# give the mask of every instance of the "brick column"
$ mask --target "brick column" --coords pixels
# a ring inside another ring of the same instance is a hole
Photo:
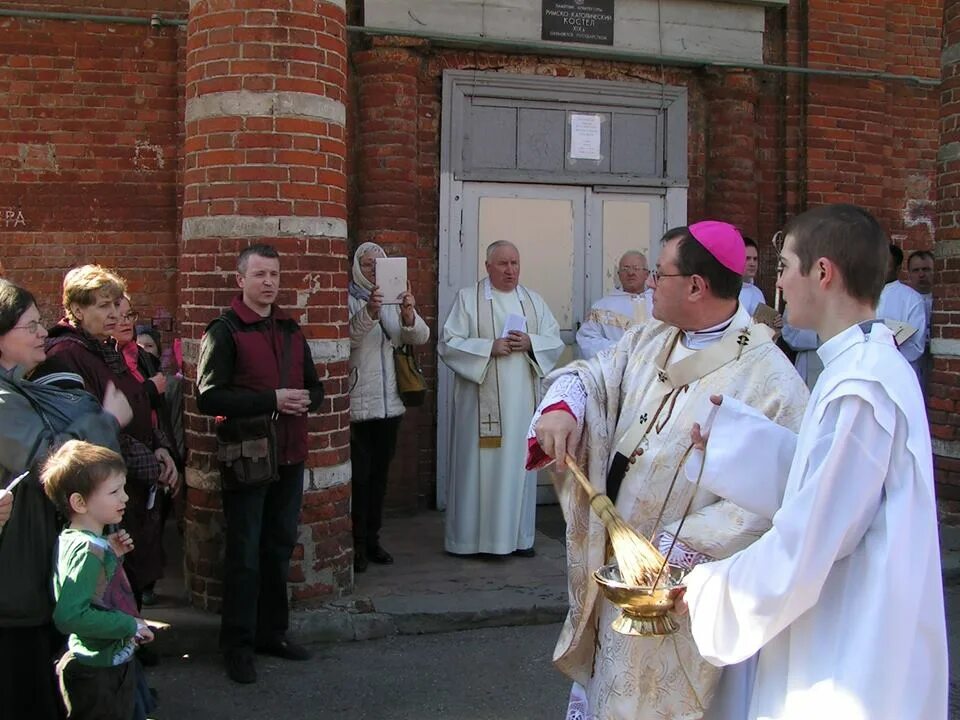
[[[357,173],[356,222],[358,244],[367,241],[377,242],[392,256],[402,256],[408,258],[408,276],[423,315],[423,305],[432,304],[435,293],[433,267],[434,243],[418,243],[419,190],[417,161],[418,127],[418,84],[420,60],[410,45],[418,42],[397,38],[382,38],[374,41],[373,48],[352,55],[352,66],[356,76],[357,98],[356,155]],[[420,448],[433,448],[433,399],[425,407],[408,410],[401,426],[396,455],[391,465],[387,503],[391,509],[416,510],[418,498],[417,470]]]
[[[935,248],[935,279],[931,345],[934,358],[934,369],[929,386],[928,403],[938,484],[938,496],[960,510],[960,386],[960,0],[946,0],[944,7],[944,46],[942,54],[941,119],[940,148],[938,154],[938,218]]]
[[[728,71],[708,74],[705,86],[707,101],[706,134],[706,187],[705,208],[708,217],[729,222],[737,226],[745,233],[753,237],[757,236],[760,199],[758,184],[757,104],[759,99],[756,78],[749,72]]]
[[[347,297],[344,107],[346,88],[345,9],[342,0],[191,0],[187,40],[183,236],[179,282],[187,376],[194,381],[199,341],[206,325],[236,294],[235,263],[238,252],[255,241],[273,244],[281,254],[282,288],[279,301],[302,324],[328,397],[310,424],[309,453],[304,476],[304,506],[289,584],[293,602],[338,595],[352,588],[351,540],[349,510],[349,451]],[[198,415],[193,400],[187,403],[188,442],[192,452],[187,473],[186,567],[192,602],[214,610],[220,604],[223,526],[211,419]]]

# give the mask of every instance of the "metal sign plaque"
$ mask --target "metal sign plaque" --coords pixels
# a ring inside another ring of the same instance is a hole
[[[551,41],[613,45],[614,39],[614,0],[542,0],[542,12],[541,39]]]

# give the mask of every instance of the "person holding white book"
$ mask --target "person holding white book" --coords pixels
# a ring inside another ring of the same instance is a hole
[[[369,563],[393,564],[393,557],[380,543],[379,535],[390,462],[394,455],[399,427],[405,407],[398,392],[393,352],[395,346],[425,344],[429,338],[429,328],[416,311],[416,299],[405,283],[405,263],[395,263],[389,270],[390,279],[382,278],[381,265],[387,254],[379,244],[367,242],[360,245],[355,252],[348,299],[350,322],[351,421],[352,511],[354,546],[354,568],[356,572],[366,572]],[[381,288],[381,283],[392,286],[388,296]],[[404,258],[389,258],[394,261]]]
[[[555,318],[541,295],[519,284],[520,260],[518,248],[506,241],[496,241],[488,247],[486,257],[487,276],[474,285],[461,289],[445,322],[438,350],[441,359],[455,373],[453,446],[446,518],[445,549],[457,555],[484,554],[533,556],[534,552],[536,488],[535,474],[525,471],[526,430],[540,397],[540,380],[554,368],[564,347]]]

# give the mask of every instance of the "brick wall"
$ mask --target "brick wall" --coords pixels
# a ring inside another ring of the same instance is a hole
[[[940,496],[951,501],[947,508],[956,518],[960,513],[960,93],[960,2],[949,0],[945,3],[944,22],[943,80],[942,84],[938,191],[938,231],[935,249],[934,330],[933,334],[934,370],[931,380],[933,395],[929,403],[934,438],[935,462],[938,475]]]
[[[116,269],[128,279],[135,306],[147,317],[176,314],[175,271],[177,260],[177,167],[180,154],[177,65],[185,34],[178,28],[0,18],[0,93],[4,98],[0,119],[0,255],[10,278],[30,288],[40,299],[44,316],[52,320],[60,316],[60,286],[64,272],[77,264],[94,261]],[[102,8],[82,7],[83,12],[124,9],[148,17],[151,11],[185,11],[186,0],[153,0],[149,3],[102,3]],[[43,10],[78,10],[75,3],[36,3]]]
[[[447,50],[416,41],[388,38],[374,41],[358,36],[352,53],[355,71],[371,49],[386,57],[386,65],[355,73],[347,101],[346,169],[351,242],[379,235],[392,251],[415,259],[412,274],[420,308],[436,338],[441,72],[451,68],[678,84],[688,87],[690,109],[688,214],[695,219],[709,212],[729,213],[761,242],[761,286],[771,295],[775,265],[766,240],[792,215],[810,205],[841,200],[862,203],[881,218],[890,235],[908,251],[934,247],[934,233],[952,197],[952,174],[938,200],[936,186],[940,90],[906,83],[752,72],[741,74],[740,87],[722,74],[596,61]],[[180,215],[183,203],[183,134],[185,35],[184,29],[0,18],[0,89],[7,100],[0,112],[0,255],[12,278],[38,292],[48,318],[58,314],[59,285],[64,271],[79,262],[100,261],[129,277],[137,306],[148,314],[178,313],[176,290]],[[915,0],[905,2],[808,0],[767,11],[766,62],[911,74],[935,78],[939,76],[943,3]],[[424,407],[410,412],[403,425],[387,506],[405,510],[432,502],[435,470],[435,397]],[[16,8],[185,18],[188,0],[36,0]],[[955,359],[939,359],[930,411],[936,437],[955,440]],[[938,257],[936,336],[956,339],[952,257]],[[376,194],[383,172],[396,170],[404,163],[403,212],[393,212]],[[391,88],[363,88],[363,73],[389,77],[393,54],[403,68],[402,105],[391,104]],[[370,117],[374,110],[386,121],[400,117],[409,145],[380,144]],[[752,174],[738,174],[728,136],[747,147]],[[437,370],[433,343],[421,355],[431,380]],[[940,480],[957,485],[956,469],[940,459]],[[359,19],[359,2],[349,2],[347,10]],[[947,2],[948,17],[956,16],[955,3]]]
[[[205,327],[236,296],[235,265],[238,253],[253,242],[268,242],[280,252],[281,281],[277,303],[299,322],[309,342],[327,396],[310,421],[299,535],[290,572],[290,593],[293,601],[309,602],[348,591],[352,585],[351,540],[349,510],[349,433],[346,320],[347,307],[345,134],[346,56],[343,8],[328,0],[262,0],[258,2],[199,0],[191,6],[186,58],[183,233],[180,286],[188,377],[195,378],[197,349]],[[195,403],[187,401],[185,422],[193,451],[187,472],[188,498],[185,538],[185,566],[194,603],[209,608],[218,607],[223,593],[220,579],[223,545],[219,476],[210,418],[197,414]]]

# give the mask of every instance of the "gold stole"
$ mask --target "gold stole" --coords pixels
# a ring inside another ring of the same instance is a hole
[[[668,366],[669,359],[682,334],[680,330],[675,331],[674,337],[665,344],[655,361],[658,369],[657,381],[666,391],[659,404],[657,411],[647,424],[647,414],[641,415],[622,436],[616,447],[616,452],[629,459],[631,463],[646,451],[648,434],[653,427],[657,433],[662,431],[671,417],[674,406],[681,392],[685,392],[691,384],[714,372],[730,362],[739,359],[742,354],[772,342],[773,330],[764,324],[752,324],[737,331],[731,328],[719,341]],[[665,409],[666,416],[660,417]]]
[[[478,418],[479,438],[479,447],[483,449],[493,449],[500,448],[502,435],[499,387],[498,358],[491,357],[489,367],[484,379],[479,388]],[[499,338],[502,328],[498,331],[495,325],[493,309],[493,299],[486,300],[483,295],[487,279],[480,281],[477,286],[477,333],[479,338],[491,338],[495,340]],[[533,301],[528,291],[519,284],[516,290],[526,322],[526,333],[531,336],[538,334],[539,324]]]

